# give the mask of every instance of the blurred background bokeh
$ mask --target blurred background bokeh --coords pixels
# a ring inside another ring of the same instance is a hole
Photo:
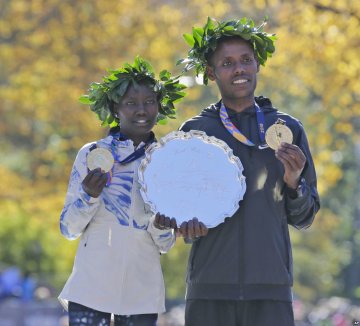
[[[108,68],[116,68],[139,54],[152,63],[157,71],[168,69],[176,74],[181,71],[174,63],[186,55],[188,48],[181,35],[191,31],[192,26],[203,26],[208,16],[218,19],[252,17],[258,25],[266,15],[270,18],[265,30],[278,36],[275,54],[259,72],[257,94],[270,97],[276,107],[299,118],[305,126],[316,166],[322,207],[312,227],[304,231],[291,230],[295,266],[294,307],[298,325],[355,325],[360,319],[360,180],[359,176],[360,140],[360,1],[342,0],[111,0],[0,0],[0,325],[66,325],[66,315],[55,298],[71,272],[77,241],[68,241],[59,234],[59,220],[71,167],[77,152],[82,145],[104,136],[107,132],[88,108],[78,102],[79,96],[85,93],[90,82],[100,80]],[[188,247],[179,238],[174,248],[162,258],[167,290],[168,313],[160,318],[161,325],[182,325],[185,275]],[[199,85],[199,81],[190,75],[185,81],[189,86],[186,100],[178,105],[177,119],[155,129],[158,138],[178,128],[183,120],[198,113],[202,108],[218,99],[217,87]]]

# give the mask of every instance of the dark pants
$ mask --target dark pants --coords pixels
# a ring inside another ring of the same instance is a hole
[[[69,326],[109,326],[111,319],[111,314],[109,313],[101,312],[73,302],[69,302],[68,308],[69,316]],[[127,316],[123,315],[114,315],[114,326],[155,326],[158,316],[157,314],[141,314],[139,315],[131,315]]]
[[[185,325],[188,326],[270,326],[294,326],[294,316],[291,302],[264,300],[243,301],[221,300],[187,300],[185,314]]]

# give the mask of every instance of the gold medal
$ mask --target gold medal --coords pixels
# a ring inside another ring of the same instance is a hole
[[[93,170],[97,168],[101,168],[101,170],[105,172],[109,172],[111,169],[114,163],[114,159],[112,153],[108,150],[104,148],[95,148],[94,150],[90,151],[87,157],[87,165],[89,169],[89,170]]]
[[[265,138],[266,142],[271,149],[277,150],[282,142],[291,144],[293,140],[293,135],[289,127],[287,127],[284,120],[278,119],[275,123],[268,128],[265,134]]]

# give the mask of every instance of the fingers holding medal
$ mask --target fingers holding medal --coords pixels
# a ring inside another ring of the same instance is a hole
[[[97,148],[91,151],[90,151],[87,157],[87,166],[90,171],[84,179],[82,183],[82,186],[85,192],[92,197],[96,198],[100,195],[106,184],[108,180],[107,173],[111,170],[114,163],[114,159],[112,153],[106,149],[102,148]]]
[[[278,119],[273,125],[268,128],[265,134],[265,140],[269,147],[275,150],[275,154],[276,158],[282,162],[285,169],[284,174],[284,180],[287,185],[295,189],[299,179],[306,162],[306,158],[304,154],[300,148],[296,145],[292,144],[293,140],[293,135],[289,127],[287,127],[284,120]]]
[[[99,197],[107,182],[107,174],[99,169],[101,168],[97,168],[95,169],[90,171],[86,176],[82,182],[82,187],[85,192],[90,196],[95,198]]]

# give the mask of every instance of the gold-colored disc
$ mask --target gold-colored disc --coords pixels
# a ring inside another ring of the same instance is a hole
[[[93,170],[97,168],[101,168],[104,172],[109,172],[111,169],[114,163],[114,159],[112,153],[108,150],[104,148],[97,148],[91,151],[90,151],[87,157],[87,165],[89,169],[89,170]]]
[[[293,140],[293,135],[289,127],[288,128],[285,124],[275,123],[268,128],[265,134],[265,138],[266,142],[271,149],[277,150],[282,142],[291,144]]]

